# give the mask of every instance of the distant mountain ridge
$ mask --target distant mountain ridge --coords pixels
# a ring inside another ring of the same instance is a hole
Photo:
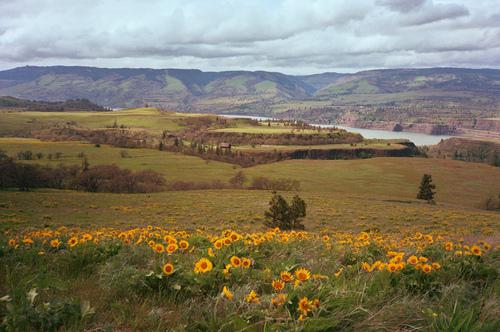
[[[363,71],[351,74],[327,73],[308,75],[288,75],[276,72],[256,71],[232,71],[208,72],[192,69],[104,68],[73,66],[52,66],[46,67],[27,66],[0,71],[0,95],[36,100],[55,101],[73,99],[87,99],[102,106],[117,108],[141,106],[147,104],[181,111],[291,116],[312,120],[341,120],[347,123],[353,119],[365,121],[424,121],[430,109],[452,109],[456,113],[466,112],[466,120],[471,122],[475,118],[498,116],[500,105],[500,70],[491,69],[437,68],[409,69],[384,69]]]

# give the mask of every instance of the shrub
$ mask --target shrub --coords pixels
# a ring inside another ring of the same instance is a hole
[[[17,158],[20,160],[32,160],[34,157],[34,155],[32,151],[28,150],[24,151],[21,151],[17,153]]]
[[[5,151],[4,150],[0,150],[0,161],[6,160],[10,158],[9,157]]]
[[[121,158],[128,158],[129,156],[129,154],[127,150],[121,150],[120,153]]]
[[[130,170],[122,169],[115,165],[99,165],[91,167],[86,171],[81,173],[76,180],[76,185],[86,191],[93,192],[133,193],[139,193],[160,191],[164,183],[163,177],[154,171],[131,172]]]
[[[287,178],[277,179],[271,179],[264,177],[257,177],[252,180],[252,185],[251,183],[250,189],[261,190],[273,190],[278,191],[276,190],[287,191],[296,191],[300,190],[300,182],[297,180]]]
[[[240,171],[234,175],[229,181],[229,182],[233,187],[240,188],[244,186],[242,185],[246,182],[247,178],[243,172],[241,171]]]
[[[282,196],[274,192],[272,198],[269,203],[269,210],[265,212],[266,220],[265,225],[272,228],[278,227],[283,230],[304,229],[304,226],[301,221],[306,215],[306,203],[298,195],[294,196],[290,205],[288,203]]]
[[[486,210],[490,210],[492,211],[496,210],[500,210],[500,195],[495,196],[493,195],[487,198],[481,203],[481,207]]]

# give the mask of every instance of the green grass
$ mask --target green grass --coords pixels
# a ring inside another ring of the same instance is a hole
[[[167,85],[165,88],[165,92],[168,94],[173,94],[178,93],[187,92],[187,89],[182,82],[178,79],[174,77],[167,74],[165,78]]]
[[[500,187],[500,169],[492,166],[448,160],[416,158],[391,158],[387,157],[358,160],[292,160],[271,164],[255,166],[246,171],[250,176],[287,177],[299,180],[304,191],[327,192],[341,192],[345,194],[367,194],[404,199],[414,199],[423,173],[430,173],[437,187],[436,201],[471,207],[478,207],[480,203],[490,195],[497,195]]]
[[[110,112],[0,112],[0,135],[4,136],[15,131],[30,129],[44,129],[58,125],[65,125],[67,122],[74,121],[78,126],[90,128],[104,128],[107,126],[112,126],[115,122],[119,125],[123,125],[134,128],[146,128],[152,130],[161,131],[163,130],[176,131],[182,128],[180,122],[185,116],[178,113],[172,113],[160,112],[153,108],[142,108],[138,109],[123,110]]]
[[[177,153],[161,151],[150,149],[123,149],[104,145],[97,149],[93,144],[77,142],[47,142],[34,139],[0,138],[0,149],[5,151],[11,156],[15,157],[19,151],[30,150],[35,153],[41,152],[45,155],[43,159],[23,162],[54,166],[61,163],[68,165],[81,165],[82,159],[78,156],[81,151],[86,155],[91,165],[114,164],[133,170],[142,170],[149,169],[159,172],[169,181],[186,181],[209,182],[216,180],[227,180],[234,172],[234,166],[229,164],[215,161],[206,161],[199,158]],[[57,152],[62,152],[62,158],[49,160],[46,155]],[[128,152],[128,158],[122,158],[120,154],[124,150]]]
[[[262,93],[266,93],[273,94],[277,92],[277,84],[274,82],[267,80],[266,80],[256,84],[255,85],[256,92]]]
[[[263,122],[256,125],[247,121],[239,121],[234,124],[234,126],[213,130],[219,132],[243,133],[262,134],[289,134],[293,133],[298,134],[316,134],[320,133],[316,130],[310,129],[305,129],[301,130],[295,129],[291,126],[288,126],[283,123],[277,122],[271,122],[271,126],[268,126],[267,122]]]
[[[90,227],[113,227],[144,226],[150,224],[176,229],[219,231],[229,228],[247,231],[264,230],[264,212],[267,208],[271,193],[267,191],[237,190],[213,190],[168,192],[148,194],[115,194],[52,190],[39,190],[26,193],[13,191],[1,192],[0,227],[14,229],[67,226]],[[377,228],[384,230],[404,230],[413,227],[418,227],[426,231],[444,231],[452,229],[456,232],[498,233],[500,218],[498,213],[483,211],[439,202],[436,207],[417,200],[366,194],[347,194],[340,192],[316,192],[304,191],[299,194],[306,201],[308,208],[307,216],[304,223],[309,231],[319,231],[325,228],[356,232],[364,229]],[[290,198],[293,193],[288,193],[284,196]]]
[[[302,191],[311,192],[333,192],[358,195],[376,195],[382,197],[397,199],[414,199],[422,174],[431,173],[437,186],[437,202],[477,208],[488,196],[497,194],[500,187],[500,168],[480,164],[449,160],[417,158],[391,158],[387,157],[356,160],[291,160],[246,168],[242,171],[250,178],[261,176],[272,178],[292,178],[300,181]],[[82,164],[78,155],[81,151],[86,154],[91,165],[114,163],[122,167],[134,170],[152,169],[164,175],[168,181],[186,181],[209,182],[216,180],[226,181],[242,168],[229,164],[213,161],[208,162],[199,158],[181,154],[148,149],[124,149],[105,146],[98,148],[91,144],[72,142],[45,142],[31,139],[1,138],[0,149],[7,151],[9,155],[14,156],[20,151],[26,150],[45,153],[45,159],[27,162],[53,165],[64,164]],[[62,152],[62,159],[49,161],[46,157],[47,153]],[[122,158],[120,153],[123,149],[129,153],[129,158]]]
[[[291,151],[296,150],[319,149],[329,150],[332,149],[369,149],[392,150],[396,150],[405,148],[405,146],[400,144],[395,143],[391,143],[391,145],[387,145],[387,143],[371,143],[367,142],[366,144],[359,144],[354,145],[346,144],[333,144],[311,145],[257,145],[254,147],[248,145],[236,146],[233,147],[234,150],[239,150],[249,152],[274,151]]]

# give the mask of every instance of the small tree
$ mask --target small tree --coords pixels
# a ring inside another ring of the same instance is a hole
[[[82,172],[85,172],[89,170],[89,166],[90,166],[89,162],[86,156],[84,156],[82,160],[81,168]]]
[[[9,159],[9,157],[5,151],[4,150],[0,150],[0,161],[7,160]]]
[[[304,225],[302,224],[302,220],[306,215],[306,204],[297,194],[293,199],[291,205],[280,195],[274,192],[272,198],[269,203],[269,210],[265,212],[266,221],[265,224],[269,227],[273,228],[278,227],[283,230],[304,229]]]
[[[434,203],[434,199],[435,191],[433,191],[436,187],[432,182],[432,176],[429,174],[424,174],[422,178],[418,193],[417,195],[417,199],[427,200],[428,203]]]
[[[242,188],[244,183],[246,182],[247,178],[243,172],[241,171],[240,171],[234,175],[229,181],[230,184],[234,187],[238,188]]]

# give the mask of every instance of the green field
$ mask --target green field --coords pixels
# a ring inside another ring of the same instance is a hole
[[[246,145],[234,146],[234,150],[239,150],[249,152],[274,151],[291,151],[296,150],[319,149],[325,150],[338,149],[373,149],[392,150],[396,150],[405,148],[405,146],[396,142],[390,143],[390,145],[387,143],[383,143],[371,142],[367,141],[367,142],[360,143],[351,145],[352,144],[330,144],[308,145],[255,145],[257,146]]]
[[[91,144],[74,142],[44,142],[32,139],[4,138],[0,141],[0,148],[15,157],[19,151],[30,150],[36,153],[41,151],[45,155],[43,159],[22,162],[56,165],[60,163],[80,165],[82,160],[78,156],[81,151],[86,155],[91,165],[113,164],[134,170],[152,169],[164,175],[167,181],[185,181],[208,182],[219,180],[226,182],[241,169],[249,179],[260,176],[272,178],[291,178],[300,181],[302,191],[311,192],[336,192],[360,195],[368,194],[397,199],[414,199],[422,173],[431,173],[437,186],[437,201],[459,206],[478,207],[485,198],[496,193],[500,187],[500,168],[480,164],[449,160],[418,158],[376,158],[357,160],[291,160],[245,168],[226,163],[203,160],[197,157],[188,156],[178,153],[166,152],[150,149],[124,149],[106,146],[98,148]],[[49,160],[46,155],[51,152],[62,152],[62,158]],[[127,150],[128,158],[120,157],[123,150]]]
[[[149,194],[95,194],[73,191],[40,190],[28,193],[6,192],[0,193],[2,204],[0,208],[0,223],[3,228],[17,229],[66,226],[87,228],[112,226],[121,228],[154,225],[175,229],[218,231],[229,228],[245,231],[265,230],[263,223],[271,192],[252,190],[209,190],[169,192]],[[317,192],[305,191],[300,193],[308,205],[308,215],[305,222],[308,231],[320,231],[324,229],[355,232],[375,228],[386,231],[407,230],[416,227],[426,231],[441,231],[452,230],[456,233],[484,233],[490,236],[499,234],[500,214],[440,202],[435,206],[429,205],[411,198],[398,198],[398,196],[383,196],[375,194],[347,194],[340,192]]]
[[[500,212],[484,210],[485,200],[500,193],[500,168],[487,165],[432,158],[379,158],[348,160],[288,160],[244,168],[228,163],[204,160],[198,157],[151,148],[121,148],[75,141],[42,141],[33,138],[1,137],[0,149],[15,159],[20,151],[41,152],[40,158],[16,162],[53,166],[82,164],[83,154],[92,165],[114,164],[135,171],[151,169],[164,176],[167,184],[175,182],[209,183],[217,180],[227,184],[240,170],[247,178],[241,189],[184,190],[137,194],[94,193],[72,190],[38,189],[25,192],[9,189],[0,191],[0,331],[116,331],[344,331],[460,331],[498,331],[498,248],[500,229]],[[220,128],[224,122],[195,119],[198,115],[161,113],[151,108],[110,113],[0,113],[0,134],[18,130],[50,128],[70,120],[85,128],[102,128],[115,122],[160,135],[166,128],[171,132],[200,127],[210,130]],[[274,180],[285,178],[300,181],[300,191],[279,191],[289,202],[296,193],[306,202],[307,213],[303,221],[306,231],[282,232],[264,225],[272,191],[247,189],[259,176]],[[347,144],[304,146],[234,146],[235,151],[268,151],[294,149],[347,149],[354,148],[397,149],[404,147],[396,141],[367,140],[354,146]],[[291,128],[263,125],[255,126],[250,120],[229,120],[224,131],[252,133],[291,133]],[[431,173],[437,190],[435,206],[415,198],[423,173]],[[297,279],[278,289],[277,280],[288,271]],[[233,266],[234,259],[247,260],[247,268]],[[209,260],[211,268],[201,273],[198,265]],[[300,271],[310,272],[311,276],[298,281]],[[179,246],[169,253],[172,237]],[[215,246],[218,240],[226,243],[222,249]],[[421,265],[410,263],[411,259],[423,260]],[[180,250],[181,241],[190,246]],[[282,304],[275,304],[280,297],[285,298]]]
[[[127,127],[138,128],[145,128],[158,131],[162,130],[177,131],[183,127],[182,121],[187,116],[176,113],[168,112],[161,112],[153,108],[140,108],[138,109],[123,110],[110,112],[0,112],[0,135],[4,136],[15,131],[26,129],[46,129],[55,126],[62,126],[69,122],[75,122],[78,126],[96,129],[113,126],[116,122],[117,126],[123,125]]]
[[[298,129],[284,123],[278,122],[270,122],[269,126],[267,122],[261,122],[256,125],[256,124],[247,120],[240,120],[236,119],[231,122],[230,127],[218,129],[214,130],[217,132],[245,133],[258,134],[289,134],[293,133],[298,134],[319,134],[318,130],[310,129]],[[322,132],[327,132],[326,130]]]
[[[0,138],[0,149],[15,157],[19,151],[30,150],[35,153],[40,152],[44,154],[44,158],[39,160],[23,161],[29,163],[35,163],[45,165],[56,166],[61,163],[67,165],[80,165],[83,159],[78,155],[83,152],[91,165],[115,164],[133,170],[145,170],[149,169],[159,172],[169,181],[189,181],[210,182],[214,180],[225,180],[234,173],[234,165],[213,161],[206,161],[200,158],[177,153],[140,148],[132,149],[124,149],[104,145],[98,148],[92,144],[81,142],[48,142],[35,139],[7,138]],[[49,160],[46,156],[50,153],[54,154],[58,152],[62,153],[61,158]],[[124,158],[120,155],[122,151],[126,151],[128,156]]]

